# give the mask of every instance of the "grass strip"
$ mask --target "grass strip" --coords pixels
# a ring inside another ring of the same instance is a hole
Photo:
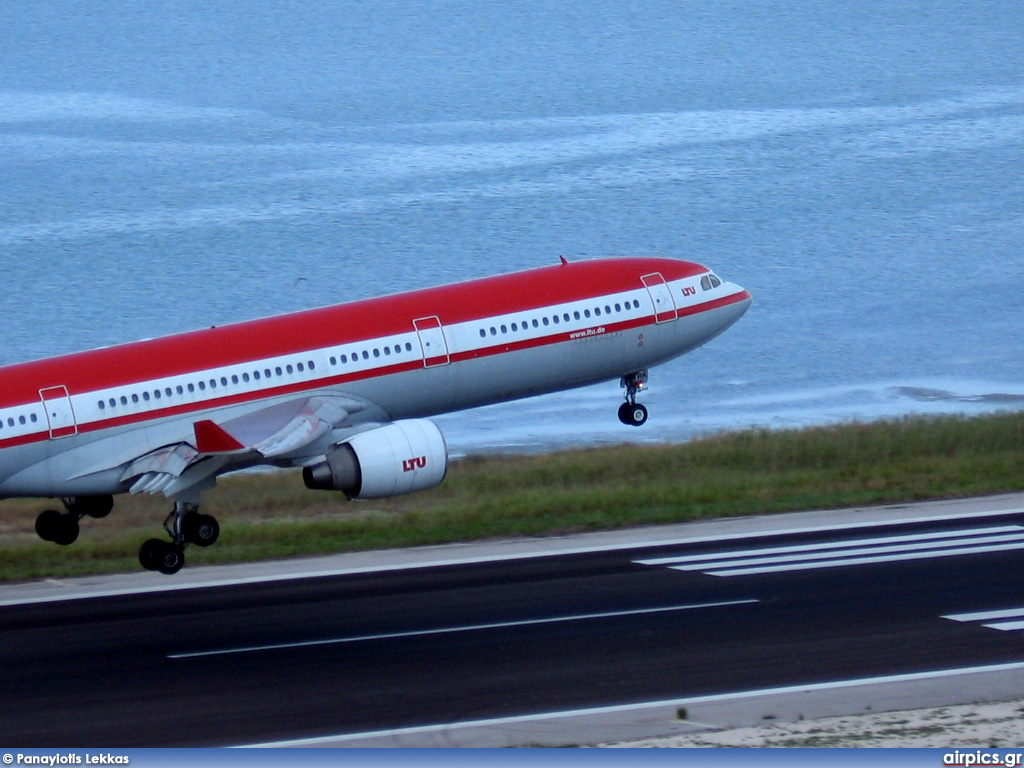
[[[446,482],[432,491],[380,501],[347,502],[341,494],[306,490],[296,472],[227,477],[205,497],[204,511],[219,517],[222,539],[210,549],[188,548],[187,559],[192,564],[238,562],[505,537],[549,535],[724,517],[962,497],[1024,490],[1024,413],[1003,413],[980,417],[907,417],[899,420],[792,430],[751,430],[721,434],[678,445],[624,445],[539,455],[474,457],[453,462]],[[172,505],[166,498],[120,496],[110,517],[100,520],[84,519],[80,539],[67,548],[40,541],[34,534],[34,516],[55,503],[42,500],[8,500],[0,505],[0,582],[136,570],[138,546],[146,537],[165,538],[160,525]]]

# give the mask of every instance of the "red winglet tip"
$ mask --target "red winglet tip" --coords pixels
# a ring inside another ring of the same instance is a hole
[[[195,423],[194,428],[196,439],[196,447],[199,452],[204,454],[211,453],[223,453],[236,451],[246,448],[241,443],[212,421],[204,420]]]

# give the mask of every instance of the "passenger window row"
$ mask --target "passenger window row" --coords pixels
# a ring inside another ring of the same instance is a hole
[[[130,394],[98,401],[97,405],[100,410],[133,404],[155,402],[174,397],[226,388],[232,385],[246,384],[252,381],[265,381],[284,376],[315,370],[316,366],[314,360],[270,368],[256,369],[245,373],[199,380],[171,387],[149,389]],[[370,348],[330,357],[330,364],[334,366],[373,358],[388,357],[401,354],[403,350],[402,344]],[[407,341],[403,347],[406,352],[413,352],[413,345]]]
[[[633,309],[639,309],[641,305],[638,299],[623,303],[607,304],[603,307],[597,306],[580,311],[557,313],[537,319],[528,320],[484,328],[479,329],[480,338],[485,338],[489,335],[493,337],[499,334],[515,333],[533,328],[546,327],[594,317],[610,316],[614,313],[619,313]]]
[[[38,423],[38,415],[35,413],[30,413],[27,418],[25,415],[18,416],[16,420],[13,416],[6,419],[6,423],[7,427],[14,428],[16,424],[25,425],[29,423]],[[3,429],[4,425],[4,421],[0,417],[0,429]]]
[[[352,352],[351,355],[345,354],[338,356],[332,355],[329,359],[330,365],[347,364],[350,360],[354,363],[359,361],[359,359],[368,360],[372,357],[379,359],[382,355],[386,357],[403,354],[403,345],[399,344],[395,344],[394,346],[388,345]],[[404,352],[413,352],[413,345],[409,342],[404,343]]]
[[[199,392],[206,392],[254,381],[268,380],[316,369],[313,360],[303,362],[270,368],[258,369],[229,376],[213,377],[171,387],[149,389],[116,398],[112,397],[105,400],[99,400],[97,404],[100,410],[144,402],[161,401],[166,398]]]

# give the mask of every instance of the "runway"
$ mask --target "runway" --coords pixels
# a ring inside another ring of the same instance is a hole
[[[561,712],[616,711],[649,703],[736,697],[747,691],[827,691],[844,681],[899,676],[914,680],[967,668],[1024,669],[1024,496],[934,505],[784,516],[557,539],[348,556],[257,568],[198,569],[178,582],[151,574],[56,585],[27,585],[0,589],[0,668],[3,672],[0,724],[6,743],[28,746],[149,746],[354,743],[365,733],[430,733],[454,723],[512,723]]]

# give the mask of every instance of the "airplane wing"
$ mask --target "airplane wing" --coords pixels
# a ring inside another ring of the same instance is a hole
[[[130,492],[174,496],[202,483],[212,476],[232,469],[264,463],[285,464],[320,454],[325,447],[321,442],[323,437],[332,442],[330,436],[347,418],[365,407],[361,401],[339,396],[317,395],[273,405],[218,424],[206,419],[193,424],[194,440],[161,447],[128,462],[121,476],[121,482],[131,482]]]

